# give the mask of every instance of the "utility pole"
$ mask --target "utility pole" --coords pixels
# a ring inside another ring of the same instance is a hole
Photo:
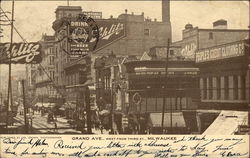
[[[114,85],[114,81],[112,78],[111,87],[111,109],[110,113],[111,117],[110,115],[111,119],[111,134],[114,134],[114,125],[113,127],[114,119],[114,107],[112,106],[114,106],[113,102],[114,104],[113,97],[113,91]]]
[[[11,107],[11,112],[13,111],[13,107],[11,106],[13,106],[12,97],[12,91],[11,76],[11,60],[12,52],[10,52],[9,61],[9,76],[8,91],[8,101],[7,106],[8,104],[7,113],[7,126],[9,123],[9,117],[10,105]],[[13,40],[13,32],[14,24],[13,26],[14,20],[14,0],[12,0],[12,11],[11,26],[11,37],[10,46],[10,50],[12,50]]]
[[[27,108],[25,98],[25,87],[24,80],[22,80],[23,95],[23,99],[24,113],[25,128],[25,133],[28,134],[28,129],[29,127],[27,117]]]
[[[167,81],[168,77],[168,69],[169,51],[170,43],[170,39],[168,39],[166,57],[165,72],[165,78],[164,78],[165,80],[164,85],[163,100],[162,116],[162,120],[161,124],[162,130],[162,135],[164,132],[164,117],[165,113],[166,101],[166,97],[165,95],[167,90],[167,86],[168,80]],[[170,118],[171,120],[171,124],[172,122],[172,118]],[[172,123],[171,125],[171,130],[172,128]],[[171,111],[170,112],[171,114]]]
[[[91,116],[90,101],[90,91],[88,86],[87,85],[85,92],[85,99],[86,107],[87,121],[87,132],[88,134],[92,134],[91,121]]]

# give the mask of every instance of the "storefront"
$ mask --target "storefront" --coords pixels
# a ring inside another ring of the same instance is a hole
[[[197,65],[200,69],[200,76],[201,102],[199,108],[202,109],[230,110],[248,110],[249,98],[249,44],[248,46],[245,44],[249,43],[249,39],[235,42],[199,50],[196,55],[196,61]]]
[[[199,69],[195,67],[195,62],[191,61],[169,61],[168,65],[167,76],[165,71],[166,62],[162,60],[146,60],[144,61],[133,61],[125,63],[127,71],[128,79],[129,106],[128,113],[135,118],[136,118],[134,122],[138,122],[143,114],[145,120],[152,121],[152,127],[158,127],[161,122],[162,110],[165,103],[165,107],[166,117],[168,117],[171,113],[175,116],[172,120],[172,124],[166,122],[163,128],[172,128],[176,127],[181,128],[191,129],[187,123],[191,121],[180,121],[185,120],[184,116],[187,116],[183,113],[191,111],[191,112],[196,110],[200,101],[200,95],[199,84],[198,79]],[[196,122],[195,113],[194,113],[193,117],[186,119],[191,119]],[[180,113],[180,115],[176,114]],[[144,125],[141,126],[145,126],[145,122]]]

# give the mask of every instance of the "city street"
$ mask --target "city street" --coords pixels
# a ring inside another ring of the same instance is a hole
[[[49,123],[47,121],[48,114],[46,114],[43,116],[38,112],[34,112],[34,114],[32,117],[32,130],[29,132],[33,133],[37,133],[35,134],[41,133],[45,134],[46,133],[50,133],[69,134],[81,134],[81,131],[74,129],[70,124],[67,119],[66,119],[62,117],[57,117],[55,121]],[[21,115],[19,114],[14,118],[19,124],[24,125],[25,125],[24,119],[24,115]],[[92,128],[92,132],[95,134],[101,134],[101,131],[96,129]],[[105,131],[104,129],[103,134],[108,134],[108,131]],[[56,130],[55,128],[55,123],[56,121],[57,126]],[[29,124],[31,124],[31,122],[29,119]]]

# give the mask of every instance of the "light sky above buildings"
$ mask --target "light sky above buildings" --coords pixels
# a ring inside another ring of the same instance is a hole
[[[249,25],[249,1],[217,1],[213,0],[209,1],[176,1],[170,1],[170,12],[172,28],[172,37],[174,42],[182,39],[182,31],[187,23],[193,24],[194,27],[198,26],[200,28],[212,28],[212,23],[217,20],[224,19],[228,21],[228,29],[247,29]],[[34,42],[40,40],[43,33],[49,35],[53,35],[52,23],[55,19],[55,9],[60,5],[66,6],[68,1],[52,1],[48,0],[44,1],[29,1],[17,0],[15,3],[15,20],[14,24],[22,36],[29,42]],[[161,0],[148,1],[124,1],[88,1],[84,0],[78,1],[69,1],[70,6],[81,6],[84,11],[98,11],[102,12],[104,18],[108,18],[112,15],[114,18],[128,10],[128,13],[134,12],[134,14],[140,14],[144,11],[144,16],[161,21]],[[1,42],[10,42],[10,29],[6,25],[4,28],[4,36],[1,40]],[[9,0],[3,0],[1,6],[4,11],[11,11],[11,6],[12,2]],[[14,42],[22,42],[21,38],[14,31]],[[8,71],[7,66],[1,66],[2,71]],[[15,69],[23,68],[23,66],[17,65],[12,68]],[[7,14],[10,18],[12,14]]]

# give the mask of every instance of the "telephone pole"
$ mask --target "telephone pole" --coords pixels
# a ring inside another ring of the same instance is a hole
[[[166,101],[166,96],[165,96],[167,89],[167,85],[168,79],[167,81],[168,75],[168,69],[169,55],[170,39],[168,39],[166,57],[165,72],[165,78],[164,78],[165,80],[164,85],[163,100],[162,116],[162,120],[161,124],[162,130],[162,135],[164,132],[164,117],[165,113]],[[171,120],[171,129],[172,127],[172,114],[170,118]],[[172,107],[171,108],[172,110]]]
[[[9,115],[10,109],[11,107],[11,112],[13,112],[13,108],[12,105],[13,107],[12,95],[12,91],[11,76],[11,57],[12,53],[11,51],[9,58],[9,76],[8,91],[8,101],[7,106],[8,104],[7,113],[7,126],[9,123]],[[13,32],[14,24],[13,26],[14,20],[14,0],[12,0],[12,11],[11,26],[11,35],[10,46],[10,50],[12,50],[13,40]]]

